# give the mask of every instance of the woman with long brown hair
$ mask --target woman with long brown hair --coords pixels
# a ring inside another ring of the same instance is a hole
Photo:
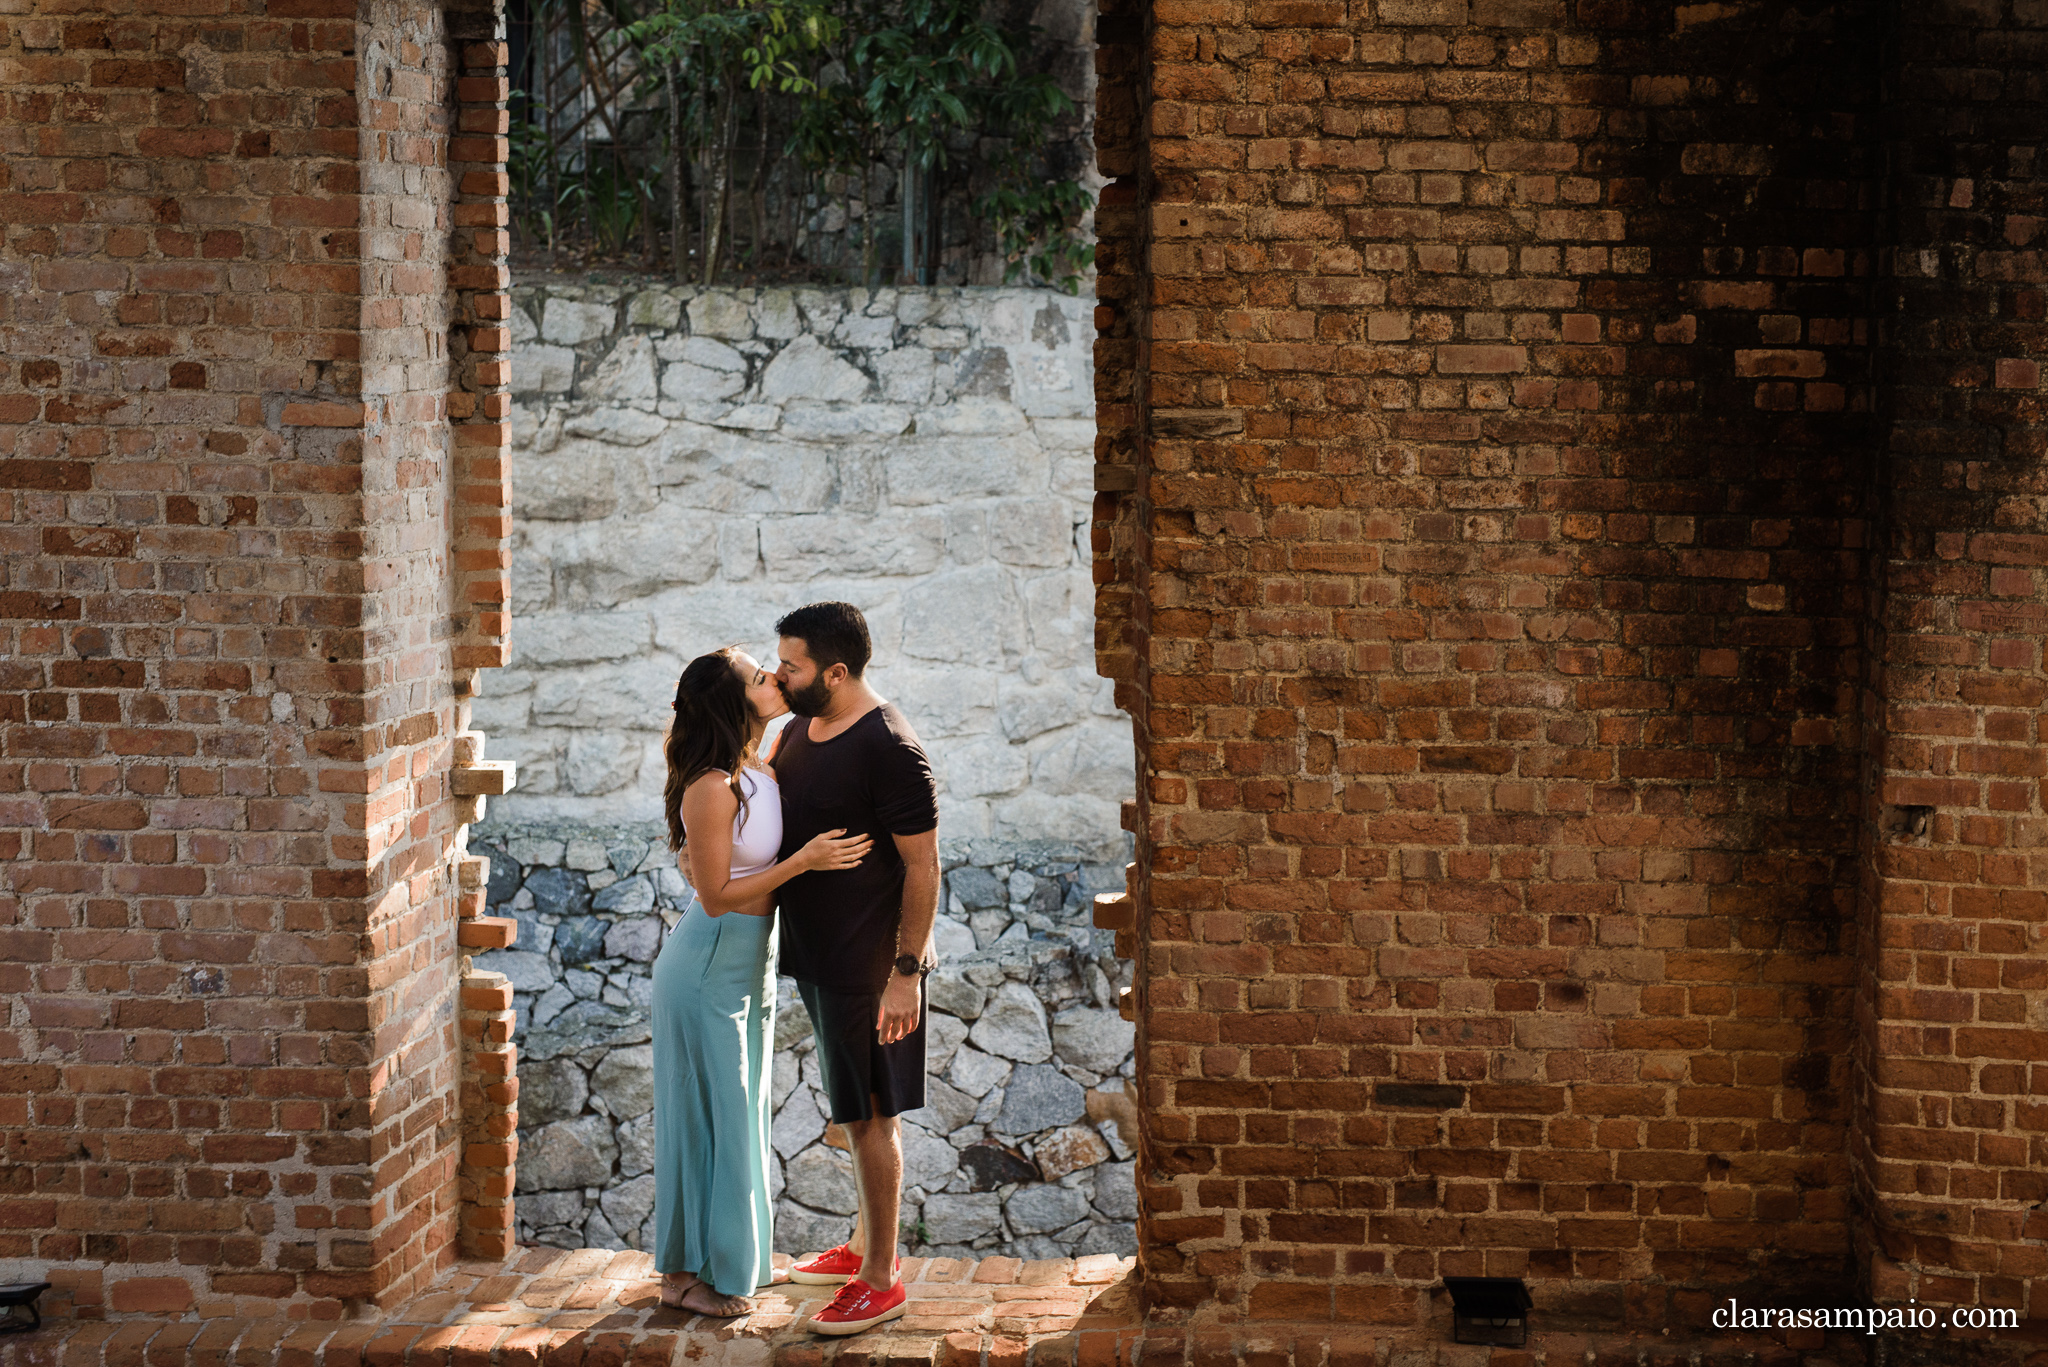
[[[733,646],[693,659],[680,676],[665,751],[668,767],[664,798],[671,848],[681,853],[695,897],[667,938],[654,966],[653,1029],[655,1093],[656,1265],[663,1274],[662,1302],[709,1316],[746,1314],[745,1294],[771,1281],[772,1218],[768,1194],[770,1092],[777,944],[772,892],[800,872],[855,867],[872,847],[869,839],[827,831],[778,864],[783,820],[776,781],[759,754],[769,721],[788,710],[771,673]]]

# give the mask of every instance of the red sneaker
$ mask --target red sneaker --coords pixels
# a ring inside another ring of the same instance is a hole
[[[907,1288],[901,1281],[887,1291],[878,1291],[857,1278],[847,1282],[829,1305],[809,1320],[804,1327],[815,1333],[834,1336],[854,1334],[903,1315],[907,1307]]]
[[[792,1282],[815,1285],[840,1285],[857,1276],[863,1263],[862,1256],[852,1252],[845,1243],[797,1262],[790,1267],[789,1278]],[[895,1269],[900,1272],[900,1256],[895,1261]]]

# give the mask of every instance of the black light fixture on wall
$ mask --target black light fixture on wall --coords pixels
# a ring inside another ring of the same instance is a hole
[[[1524,1281],[1519,1278],[1491,1277],[1446,1277],[1443,1282],[1453,1301],[1453,1338],[1456,1343],[1508,1347],[1524,1346],[1527,1334],[1527,1313],[1534,1303]]]

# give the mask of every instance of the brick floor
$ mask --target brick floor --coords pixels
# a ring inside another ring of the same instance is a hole
[[[2048,1355],[2031,1335],[2007,1341],[1829,1335],[1825,1344],[1790,1344],[1773,1335],[1722,1333],[1691,1340],[1537,1329],[1523,1350],[1452,1345],[1445,1322],[1424,1331],[1355,1324],[1267,1322],[1178,1323],[1169,1315],[1142,1317],[1130,1260],[1099,1257],[1054,1261],[909,1259],[902,1263],[911,1298],[909,1314],[882,1330],[842,1339],[816,1338],[795,1326],[828,1299],[831,1289],[780,1284],[759,1296],[759,1311],[737,1321],[709,1320],[659,1306],[652,1259],[644,1253],[523,1248],[502,1264],[460,1263],[442,1276],[428,1293],[375,1320],[319,1323],[273,1319],[76,1321],[51,1317],[41,1333],[0,1339],[0,1367],[727,1367],[1881,1367],[1934,1362],[1950,1367],[2042,1367]]]
[[[374,1320],[324,1323],[268,1319],[48,1321],[42,1333],[0,1340],[0,1367],[487,1367],[967,1367],[1108,1367],[1132,1360],[1138,1320],[1128,1261],[1105,1256],[1036,1262],[905,1258],[902,1272],[911,1289],[908,1314],[882,1329],[845,1339],[819,1338],[796,1326],[829,1300],[834,1288],[779,1284],[757,1296],[758,1311],[738,1320],[711,1320],[660,1306],[653,1262],[647,1253],[522,1248],[503,1264],[459,1263],[426,1294]]]

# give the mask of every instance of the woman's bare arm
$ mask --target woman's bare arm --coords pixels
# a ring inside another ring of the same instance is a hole
[[[761,916],[771,914],[774,906],[768,895],[787,881],[811,869],[852,867],[872,846],[867,837],[845,838],[843,831],[829,832],[813,839],[790,858],[735,880],[731,875],[732,827],[740,806],[725,774],[714,771],[698,777],[685,791],[681,812],[689,838],[684,852],[690,881],[699,902],[712,917],[732,913]]]

